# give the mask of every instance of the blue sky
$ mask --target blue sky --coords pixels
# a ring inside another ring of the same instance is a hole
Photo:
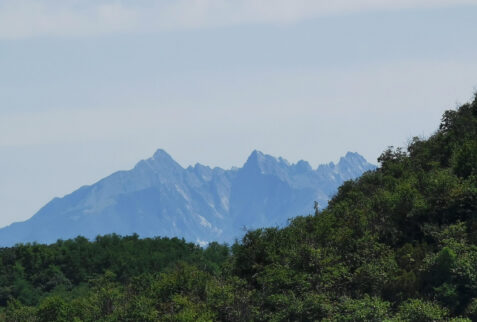
[[[336,160],[348,151],[357,151],[373,162],[387,145],[404,145],[414,135],[426,136],[436,129],[442,112],[469,100],[477,87],[477,44],[475,40],[477,1],[432,1],[342,0],[333,2],[300,0],[256,0],[100,1],[2,0],[0,8],[0,226],[28,218],[53,197],[62,196],[85,184],[89,184],[117,170],[130,168],[140,159],[149,157],[158,148],[164,148],[184,166],[197,162],[222,167],[240,166],[254,148],[295,162],[303,158],[313,165]]]

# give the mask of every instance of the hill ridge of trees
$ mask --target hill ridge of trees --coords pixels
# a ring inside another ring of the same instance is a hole
[[[285,228],[266,228],[248,231],[240,242],[230,246],[213,243],[204,249],[177,239],[139,239],[135,236],[121,237],[114,235],[99,237],[93,243],[81,238],[58,242],[49,246],[30,244],[0,250],[0,303],[3,307],[2,316],[9,321],[342,321],[477,321],[477,94],[474,101],[444,113],[438,130],[427,139],[413,138],[406,149],[389,147],[379,158],[380,167],[342,185],[326,209],[309,216],[293,218]]]

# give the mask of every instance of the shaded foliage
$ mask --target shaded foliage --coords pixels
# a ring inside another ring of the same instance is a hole
[[[380,167],[356,180],[344,183],[325,209],[310,216],[293,218],[286,228],[265,228],[247,232],[241,241],[229,247],[213,243],[204,249],[178,239],[140,239],[136,236],[121,237],[114,235],[99,237],[92,242],[80,237],[50,245],[21,245],[0,250],[0,304],[3,308],[2,317],[9,321],[298,321],[477,321],[477,100],[454,111],[445,112],[438,130],[428,139],[413,138],[406,149],[389,148],[379,157]]]

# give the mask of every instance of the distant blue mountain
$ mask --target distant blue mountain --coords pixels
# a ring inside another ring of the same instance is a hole
[[[329,199],[344,181],[358,177],[364,172],[376,168],[357,153],[348,153],[335,164],[320,165],[315,171],[305,160],[292,165],[285,160],[254,151],[242,167],[228,170],[213,168],[199,164],[184,169],[163,150],[159,150],[149,159],[141,161],[130,171],[119,171],[89,186],[85,186],[62,198],[55,198],[41,209],[31,218],[24,222],[15,223],[0,230],[0,247],[29,242],[51,243],[59,239],[71,238],[81,235],[89,238],[110,233],[125,235],[136,233],[143,237],[161,236],[178,237],[201,244],[211,241],[230,242],[242,235],[244,229],[281,225],[285,224],[289,218],[313,212],[313,202],[318,201],[321,206],[326,206]]]

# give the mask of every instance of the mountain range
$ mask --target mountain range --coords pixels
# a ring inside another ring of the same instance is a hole
[[[19,243],[33,242],[48,243],[81,235],[89,238],[110,233],[125,235],[136,233],[142,237],[164,236],[171,237],[180,237],[199,244],[205,244],[211,241],[230,242],[241,236],[246,229],[271,226],[283,226],[289,218],[313,212],[314,200],[323,208],[344,181],[357,178],[364,172],[376,168],[357,153],[349,152],[336,163],[321,165],[315,170],[304,160],[291,165],[286,159],[271,156],[254,150],[241,168],[224,169],[217,167],[213,168],[199,164],[184,168],[163,150],[159,149],[151,158],[141,161],[131,170],[117,172],[91,185],[83,187],[61,198],[54,198],[27,221],[15,223],[0,229],[0,246],[9,246]]]

